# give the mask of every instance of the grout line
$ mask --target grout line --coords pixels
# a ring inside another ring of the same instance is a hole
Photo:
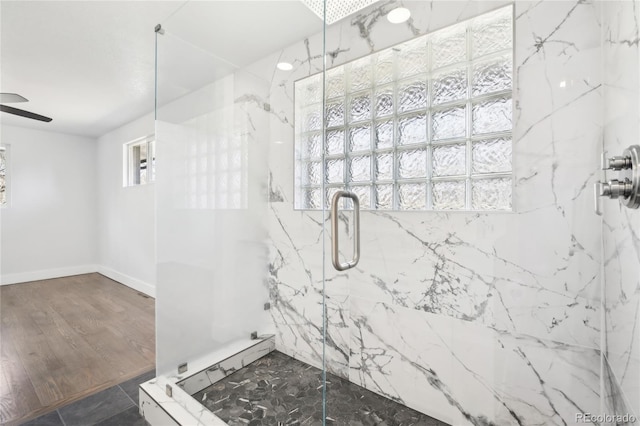
[[[121,413],[133,407],[139,407],[132,399],[123,389],[119,384],[118,384],[104,390],[100,392],[106,391],[110,389],[115,388],[122,392],[133,405],[125,408],[111,415],[92,424],[92,425],[96,425]],[[60,409],[55,409],[62,421],[63,426],[68,426],[59,410]],[[77,401],[71,404],[83,401],[88,398],[93,396],[97,394],[90,395]]]
[[[91,424],[93,425],[97,425],[110,419],[120,414],[129,409],[134,407],[138,407],[128,394],[123,390],[119,384],[112,387],[116,387],[122,392],[123,392],[126,397],[131,401],[133,405],[125,408],[117,412],[112,414],[112,415],[100,420],[95,423]]]
[[[618,378],[613,369],[613,367],[610,363],[606,354],[607,353],[602,352],[601,354],[606,362],[608,371],[607,374],[610,381],[613,377],[613,384],[618,388],[614,391],[621,397],[624,407],[623,410],[626,410],[626,413],[620,413],[623,414],[632,414],[637,417],[632,407],[622,386],[622,382]]]
[[[87,426],[95,426],[100,424],[114,417],[131,408],[132,407],[130,407],[125,410],[123,410],[99,421],[90,425]]]
[[[63,426],[67,426],[65,421],[62,415],[59,410],[60,409],[57,409],[55,410],[59,417],[63,425]]]
[[[123,388],[119,385],[117,385],[118,389],[119,387],[121,391],[124,392],[127,397],[134,405],[134,406],[139,408],[139,404],[138,404],[131,398],[127,392],[125,392]],[[139,388],[139,384],[138,383],[137,387],[138,385],[138,389]]]

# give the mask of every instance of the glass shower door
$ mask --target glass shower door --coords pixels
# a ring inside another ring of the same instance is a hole
[[[306,209],[320,209],[322,204],[339,209],[325,222],[324,279],[326,398],[326,423],[340,424],[381,422],[411,424],[539,424],[560,425],[577,423],[577,413],[602,411],[601,373],[602,339],[601,220],[593,211],[592,184],[597,180],[602,137],[602,13],[615,2],[411,2],[376,2],[336,22],[327,22],[323,156],[318,160],[300,156],[301,184],[299,199]],[[346,264],[356,257],[354,241],[358,234],[352,196],[359,197],[359,262],[349,269],[332,266],[332,238],[338,237],[338,263]],[[389,12],[402,5],[411,18],[395,24]],[[321,192],[306,184],[316,170],[324,177]],[[348,197],[333,198],[338,191],[348,191]]]

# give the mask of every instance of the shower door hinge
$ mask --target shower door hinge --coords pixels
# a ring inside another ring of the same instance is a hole
[[[259,338],[258,337],[257,331],[253,331],[255,332],[252,332],[250,336],[251,340],[255,340]]]
[[[172,397],[172,387],[168,384],[166,384],[166,394],[168,397]]]
[[[188,364],[186,362],[179,365],[178,366],[178,373],[180,374],[186,372],[188,369]]]

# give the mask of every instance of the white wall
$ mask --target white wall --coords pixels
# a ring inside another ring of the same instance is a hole
[[[123,187],[123,143],[154,133],[154,114],[149,114],[96,139],[3,125],[1,131],[2,143],[10,145],[9,171],[10,177],[10,206],[1,211],[1,284],[9,284],[93,272],[99,272],[144,293],[155,296],[156,269],[155,258],[155,189],[153,184],[134,187]]]
[[[0,226],[2,251],[0,283],[7,284],[95,271],[97,229],[96,190],[97,184],[95,140],[90,138],[3,125],[0,131],[2,143],[10,145],[9,171],[10,175],[10,205],[2,209]]]
[[[132,187],[123,187],[123,143],[154,133],[154,114],[149,114],[102,136],[98,140],[97,146],[98,198],[97,202],[98,210],[98,254],[99,272],[131,287],[155,297],[156,270],[155,247],[155,184],[150,184]]]

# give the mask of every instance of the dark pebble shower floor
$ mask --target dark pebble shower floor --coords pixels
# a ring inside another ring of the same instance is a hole
[[[274,351],[192,396],[231,426],[243,425],[322,425],[322,371],[277,351]],[[369,425],[408,426],[412,425],[439,426],[446,424],[391,400],[374,393],[337,376],[327,373],[327,424],[356,426],[361,425]]]

